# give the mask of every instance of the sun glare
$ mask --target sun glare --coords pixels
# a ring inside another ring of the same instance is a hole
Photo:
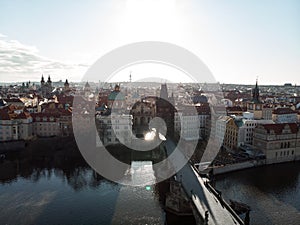
[[[178,9],[175,0],[127,0],[125,7],[121,11],[119,17],[119,24],[120,35],[122,35],[129,40],[133,40],[137,39],[141,40],[141,38],[146,40],[153,39],[163,38],[166,40],[171,40],[180,34],[178,26],[181,26],[183,17],[181,17]]]

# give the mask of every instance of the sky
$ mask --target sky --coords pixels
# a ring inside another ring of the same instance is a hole
[[[135,42],[146,41],[162,41],[178,45],[196,54],[208,67],[217,81],[223,83],[254,84],[257,77],[260,84],[283,84],[287,82],[300,85],[300,1],[296,0],[214,0],[210,1],[198,0],[101,0],[87,0],[83,1],[61,0],[42,1],[36,0],[18,0],[6,1],[2,0],[0,4],[0,82],[21,81],[39,81],[42,73],[46,76],[51,75],[52,81],[61,80],[78,81],[83,79],[85,73],[94,63],[100,57],[118,47]],[[122,81],[129,80],[129,74],[131,70],[133,81],[149,76],[163,77],[163,79],[183,82],[187,81],[186,77],[174,71],[174,68],[162,69],[159,74],[156,66],[152,68],[145,66],[138,65],[120,71],[118,75]]]

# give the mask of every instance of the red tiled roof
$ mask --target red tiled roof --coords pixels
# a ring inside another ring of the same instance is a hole
[[[0,109],[0,120],[10,120],[10,117],[8,111],[2,109],[1,111]]]
[[[66,116],[67,115],[71,116],[72,114],[73,113],[69,110],[65,110],[64,108],[56,108],[50,109],[52,108],[47,108],[43,110],[43,113],[52,114],[57,114]]]
[[[5,102],[10,103],[24,103],[18,98],[11,98],[7,99],[4,99]]]
[[[265,104],[264,103],[263,108],[273,108],[273,105],[269,104]]]
[[[293,114],[298,113],[290,108],[284,107],[286,108],[278,108],[274,110],[273,109],[273,114]]]
[[[227,112],[228,111],[232,111],[230,112],[235,111],[241,111],[242,112],[247,110],[243,107],[243,108],[239,106],[232,106],[230,107],[226,107]]]
[[[196,109],[198,113],[199,114],[203,115],[207,114],[207,115],[211,113],[211,112],[210,108],[208,104],[203,105],[197,106],[196,105]]]
[[[64,104],[68,104],[72,105],[73,104],[74,96],[70,96],[61,95],[57,96],[57,99],[59,103]]]
[[[55,113],[35,113],[31,114],[31,115],[33,119],[33,121],[38,122],[48,122],[50,121],[50,117],[57,118],[61,117],[60,116],[59,114]],[[42,119],[44,118],[46,117],[48,119],[45,121]],[[38,117],[41,119],[38,121],[37,120]]]
[[[26,112],[23,112],[19,114],[16,116],[16,119],[26,119],[31,117],[30,113]]]
[[[269,134],[271,130],[274,130],[275,134],[281,134],[283,129],[287,125],[289,126],[292,133],[297,133],[298,131],[298,127],[297,123],[283,123],[279,124],[262,124],[262,126],[266,129]]]

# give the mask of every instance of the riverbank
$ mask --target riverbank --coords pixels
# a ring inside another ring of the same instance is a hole
[[[252,161],[247,161],[239,163],[223,165],[223,166],[216,166],[212,168],[212,173],[213,175],[217,175],[232,172],[247,169],[260,166],[266,165],[266,164],[265,160],[250,160]]]
[[[26,146],[26,142],[24,141],[6,141],[4,142],[0,142],[0,154],[12,151],[19,151],[24,150]]]
[[[77,147],[75,139],[72,137],[51,137],[47,138],[37,138],[30,140],[25,141],[25,140],[10,141],[4,142],[0,142],[0,153],[6,153],[22,151],[28,149],[35,149],[40,148],[38,149],[43,149],[54,150],[52,149],[58,150],[64,148],[68,146]]]
[[[299,161],[299,158],[298,160],[284,161],[273,161],[271,162],[265,159],[258,159],[256,160],[252,160],[239,163],[229,164],[221,166],[214,166],[213,168],[209,168],[213,171],[211,173],[214,175],[218,175],[233,172],[248,169],[257,167],[266,166],[277,164],[287,163]]]

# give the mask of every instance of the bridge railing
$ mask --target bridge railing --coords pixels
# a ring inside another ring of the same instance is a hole
[[[245,224],[244,222],[238,215],[230,206],[222,197],[221,192],[217,191],[209,182],[210,181],[204,181],[204,184],[205,186],[218,200],[230,213],[237,221],[240,225],[244,225]],[[189,165],[192,167],[193,171],[197,173],[200,177],[203,177],[204,175],[200,173],[199,172],[195,165],[191,164]]]

